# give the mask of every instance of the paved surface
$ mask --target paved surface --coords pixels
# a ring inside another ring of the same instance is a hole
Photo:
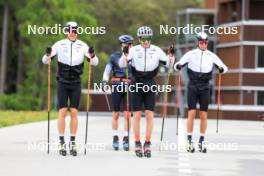
[[[122,176],[172,176],[176,175],[215,176],[262,176],[264,172],[264,123],[259,122],[241,121],[220,121],[219,133],[215,134],[215,120],[210,120],[209,123],[208,133],[206,137],[209,141],[209,150],[207,154],[196,152],[192,154],[185,152],[185,119],[180,119],[178,138],[176,135],[176,119],[166,119],[165,124],[164,143],[161,145],[162,151],[159,151],[160,141],[161,121],[160,117],[155,119],[155,128],[153,132],[152,158],[138,158],[134,155],[132,143],[130,152],[118,151],[113,151],[111,148],[112,137],[111,126],[111,117],[104,114],[99,116],[92,115],[89,119],[88,148],[87,155],[83,156],[83,150],[79,151],[78,156],[74,157],[68,155],[65,157],[59,156],[57,151],[53,151],[48,155],[46,154],[45,145],[40,145],[46,141],[46,132],[47,122],[40,122],[4,128],[0,128],[0,176],[17,176],[25,175],[30,176],[67,175],[96,175],[103,176],[107,175]],[[85,116],[81,115],[79,119],[79,132],[77,140],[80,144],[84,141],[85,121]],[[51,121],[51,142],[57,141],[56,121]],[[194,140],[198,140],[199,123],[197,119],[195,126],[195,131]],[[142,119],[142,134],[144,134],[145,119]],[[38,144],[40,149],[32,149],[33,143]],[[120,123],[123,124],[123,119],[120,119]],[[69,131],[65,133],[68,135]]]

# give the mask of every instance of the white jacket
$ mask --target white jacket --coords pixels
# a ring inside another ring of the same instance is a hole
[[[195,72],[204,73],[208,73],[212,71],[213,69],[214,64],[219,67],[223,68],[224,72],[222,73],[226,73],[228,70],[227,66],[220,60],[218,56],[215,55],[215,54],[208,50],[203,51],[198,48],[187,52],[174,66],[174,69],[177,70],[177,65],[179,64],[182,66],[186,64],[188,64],[188,69],[189,69]]]
[[[84,61],[84,56],[91,59],[90,60],[92,65],[98,65],[98,58],[95,56],[94,58],[90,58],[88,51],[89,48],[87,44],[80,40],[77,40],[73,42],[68,39],[64,39],[55,43],[52,47],[51,57],[57,55],[58,61],[59,62],[70,66],[74,66],[82,64]],[[48,58],[46,54],[45,54],[42,59],[43,64],[47,64],[48,62]]]
[[[137,45],[129,49],[129,53],[127,58],[129,63],[131,60],[132,67],[133,67],[137,70],[135,71],[145,72],[154,71],[159,65],[159,63],[160,61],[165,62],[167,67],[171,66],[174,64],[175,58],[173,57],[169,58],[163,51],[162,49],[154,45],[150,45],[150,47],[149,48],[145,48],[140,45]],[[123,54],[120,59],[119,62],[119,66],[122,67],[126,67],[126,58],[124,54]]]

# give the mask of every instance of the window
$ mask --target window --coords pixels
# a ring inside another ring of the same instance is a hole
[[[258,91],[257,94],[257,105],[264,105],[264,91]]]
[[[264,46],[257,46],[256,52],[257,60],[257,67],[264,67]]]

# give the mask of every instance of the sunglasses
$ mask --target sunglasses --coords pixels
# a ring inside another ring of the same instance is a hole
[[[206,40],[200,40],[199,43],[201,45],[205,45],[203,44],[207,45],[208,43],[208,41]]]
[[[150,37],[142,37],[139,39],[143,42],[150,42],[152,38]]]

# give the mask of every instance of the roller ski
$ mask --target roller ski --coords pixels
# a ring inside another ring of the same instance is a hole
[[[187,152],[194,153],[195,152],[195,148],[193,142],[189,140],[187,142]]]
[[[77,156],[77,151],[76,147],[77,149],[75,142],[70,142],[69,149],[70,147],[70,155],[75,156]]]
[[[151,142],[145,142],[144,145],[143,149],[144,147],[144,156],[148,158],[152,157],[151,156],[151,150],[150,145],[151,147]]]
[[[123,141],[123,150],[125,151],[129,151],[129,141],[128,136],[124,136]]]
[[[118,136],[114,136],[113,139],[113,144],[112,145],[113,149],[117,151],[118,149],[119,151],[119,140]]]
[[[63,156],[66,156],[67,154],[66,147],[65,143],[60,143],[59,146],[59,154]]]
[[[142,146],[141,142],[135,142],[135,152],[136,156],[141,158],[142,156],[143,158]]]
[[[207,153],[206,143],[203,141],[201,142],[199,142],[198,145],[199,148],[199,152],[203,153]]]

